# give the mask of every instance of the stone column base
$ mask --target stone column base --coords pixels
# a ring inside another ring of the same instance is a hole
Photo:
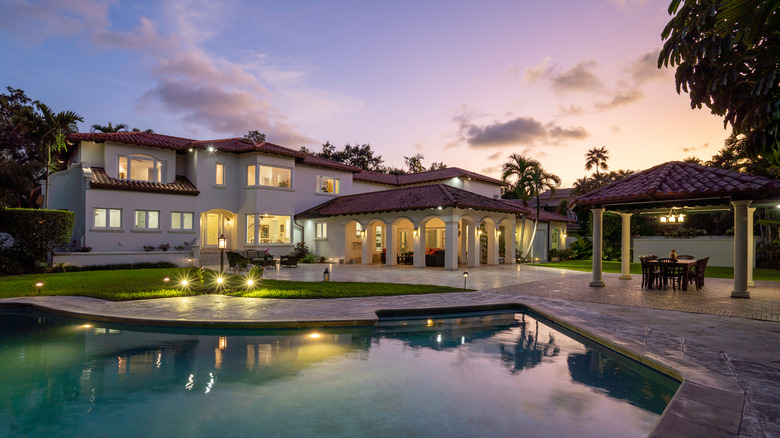
[[[733,290],[731,294],[731,297],[734,298],[750,298],[750,295],[748,291],[739,291]]]
[[[605,283],[601,280],[594,280],[590,282],[589,287],[604,287],[605,285]]]

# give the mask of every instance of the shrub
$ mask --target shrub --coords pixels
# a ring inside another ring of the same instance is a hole
[[[310,251],[305,242],[296,242],[294,249],[294,251],[298,253],[300,258],[302,258],[309,255]]]
[[[262,278],[264,273],[264,267],[255,265],[250,269],[248,273],[248,277],[256,280]]]
[[[183,245],[179,245],[174,247],[174,250],[178,251],[182,251],[184,250],[184,246]]]
[[[66,265],[62,263],[59,263],[48,271],[53,273],[60,272],[65,272],[66,267],[68,272],[87,271],[113,270],[136,269],[174,268],[178,267],[174,263],[166,262],[158,262],[154,263],[142,262],[144,263],[128,264],[93,265],[83,266]]]
[[[154,251],[156,248],[153,246],[149,245],[145,245],[144,247],[143,245],[143,249],[148,252]]]
[[[162,251],[168,251],[170,248],[170,244],[168,243],[164,243],[166,244],[161,244],[156,248]]]
[[[80,248],[79,247],[78,252],[90,252],[92,249],[92,247],[86,246],[84,247]]]
[[[706,235],[707,231],[703,229],[689,228],[681,228],[664,233],[666,238],[689,238]]]
[[[75,218],[75,214],[69,211],[9,208],[0,210],[0,232],[8,234],[13,240],[13,244],[9,246],[4,246],[9,239],[0,239],[0,264],[0,272],[16,272],[37,270],[48,264],[48,258],[54,248],[67,244],[71,237]]]
[[[316,263],[318,262],[320,258],[316,255],[312,254],[309,254],[299,259],[300,264],[301,263]]]
[[[571,244],[569,249],[574,253],[576,259],[586,259],[592,257],[593,248],[592,247],[592,242],[588,239],[580,237],[575,241]]]

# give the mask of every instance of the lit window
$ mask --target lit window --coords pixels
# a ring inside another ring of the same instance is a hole
[[[317,193],[340,194],[340,188],[339,179],[335,178],[322,176],[317,176]]]
[[[216,180],[215,178],[216,185],[222,186],[225,185],[225,178],[224,180],[225,174],[224,176],[225,167],[224,163],[216,163]]]
[[[95,214],[94,219],[94,228],[121,228],[121,209],[96,208],[94,211]]]
[[[361,224],[360,223],[356,223],[356,237],[358,238],[362,238],[362,233],[363,229]]]
[[[194,214],[191,212],[172,212],[171,217],[171,229],[176,230],[193,230],[193,220]]]
[[[376,227],[376,251],[381,251],[382,249],[382,240],[383,242],[382,235],[382,228],[380,227]]]
[[[261,186],[278,187],[291,188],[292,174],[292,170],[288,168],[284,168],[261,165],[251,165],[247,167],[247,185],[252,186]]]
[[[159,211],[135,210],[135,223],[134,225],[136,229],[159,229]]]
[[[290,216],[282,216],[266,214],[248,214],[246,217],[246,244],[253,244],[258,243],[262,244],[285,243],[290,243]]]
[[[119,156],[118,161],[118,178],[155,182],[163,182],[163,175],[165,172],[165,162],[146,155],[135,155],[131,156]]]
[[[316,223],[315,226],[315,238],[323,238],[321,239],[327,238],[327,224],[325,223]]]

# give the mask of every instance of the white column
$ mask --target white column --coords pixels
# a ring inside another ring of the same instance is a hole
[[[748,246],[748,207],[751,201],[741,201],[731,201],[734,208],[734,288],[730,297],[737,298],[750,298],[747,288],[748,278],[747,274],[748,258],[747,250]]]
[[[460,241],[459,251],[460,259],[461,263],[467,264],[467,256],[468,252],[467,241],[468,241],[467,236],[467,222],[461,219],[460,226],[460,237],[459,241]]]
[[[361,238],[362,260],[362,264],[372,264],[372,246],[371,248],[372,240],[372,236],[375,232],[375,227],[371,226],[367,226],[363,228]]]
[[[755,285],[753,278],[754,260],[754,213],[756,209],[755,207],[748,207],[747,226],[747,251],[748,256],[747,275],[747,287],[754,287]]]
[[[480,251],[480,247],[478,231],[478,225],[474,225],[470,224],[468,228],[468,268],[476,267],[480,267],[480,260],[481,256]]]
[[[453,219],[448,219],[445,223],[445,264],[444,266],[445,270],[458,270],[458,237],[457,233],[458,227],[458,221]]]
[[[425,225],[419,225],[413,233],[413,264],[414,268],[425,268]]]
[[[592,266],[592,280],[589,286],[592,287],[604,287],[605,285],[602,279],[602,229],[604,208],[591,208],[592,218],[593,255]]]
[[[498,247],[496,235],[497,235],[497,227],[491,223],[486,223],[485,232],[487,236],[487,266],[496,265],[498,262]]]
[[[392,266],[396,265],[397,260],[396,255],[397,237],[396,239],[396,225],[391,223],[386,225],[385,229],[386,233],[385,238],[385,252],[386,260],[385,262],[386,266]]]
[[[512,223],[512,224],[505,227],[505,231],[506,235],[504,236],[505,242],[505,264],[516,264],[516,255],[515,257],[516,249],[516,223]]]
[[[631,213],[618,213],[621,217],[621,229],[622,233],[621,246],[621,272],[620,279],[631,280],[630,269],[630,262],[631,258],[630,247],[630,219],[632,215]]]

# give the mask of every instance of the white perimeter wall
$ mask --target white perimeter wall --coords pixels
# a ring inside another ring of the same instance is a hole
[[[53,258],[53,264],[63,263],[67,265],[78,266],[110,265],[115,264],[153,263],[162,262],[168,262],[173,263],[180,267],[188,267],[189,263],[188,258],[194,257],[191,251],[152,251],[150,252],[110,252],[94,253],[90,252],[86,253],[54,253]]]
[[[672,249],[675,249],[678,255],[691,255],[698,259],[709,257],[708,266],[719,266],[734,267],[733,237],[720,236],[704,236],[687,239],[676,239],[661,237],[648,237],[634,238],[633,243],[634,252],[633,263],[639,263],[638,257],[642,255],[654,254],[661,258],[668,257]],[[753,238],[753,263],[755,266],[755,248],[757,241]]]

